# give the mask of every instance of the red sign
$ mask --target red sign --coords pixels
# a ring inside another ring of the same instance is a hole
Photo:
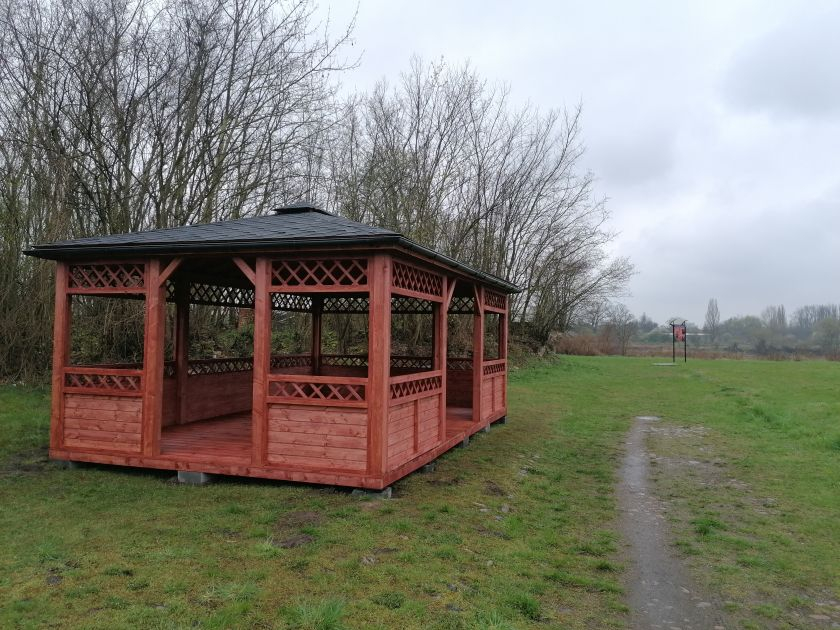
[[[676,325],[674,328],[674,336],[676,340],[681,342],[685,341],[686,335],[686,326],[682,325]]]

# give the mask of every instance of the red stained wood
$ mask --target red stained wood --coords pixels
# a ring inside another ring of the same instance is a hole
[[[487,306],[483,287],[477,284],[473,371],[446,369],[446,312],[461,274],[415,255],[402,257],[399,284],[395,286],[393,252],[384,248],[366,258],[363,269],[341,263],[354,277],[349,281],[340,274],[326,283],[308,284],[312,279],[293,278],[288,264],[280,275],[272,276],[271,264],[282,264],[275,253],[257,257],[254,270],[239,257],[231,260],[255,286],[255,315],[254,370],[189,376],[187,355],[189,288],[176,271],[181,261],[174,260],[162,268],[159,258],[145,263],[144,289],[103,287],[89,290],[98,293],[146,292],[145,360],[140,380],[131,385],[140,391],[111,391],[117,381],[95,382],[96,390],[75,392],[64,385],[66,357],[53,357],[60,378],[54,380],[53,425],[51,431],[51,453],[71,459],[321,483],[379,488],[424,464],[506,412],[506,362],[483,362],[484,310],[500,313],[500,356],[506,357],[508,304],[491,295]],[[320,351],[322,291],[370,293],[369,348],[362,365],[327,365]],[[270,343],[271,289],[313,295],[312,349],[306,363],[271,371]],[[390,309],[392,293],[433,301],[433,354],[425,362],[410,363],[390,357]],[[176,279],[175,378],[163,379],[164,283],[167,277]],[[57,309],[61,301],[68,302],[66,273],[56,292],[56,340],[69,322],[69,306],[63,325]],[[97,366],[73,373],[117,376],[127,368]],[[334,385],[346,388],[323,400],[316,393],[319,385]],[[447,399],[457,398],[461,389],[463,409],[447,409]],[[334,252],[316,257],[333,270]],[[301,384],[301,390],[278,387],[283,383]],[[56,427],[61,429],[58,440],[52,440]],[[272,384],[282,395],[271,395]]]
[[[167,427],[163,429],[161,441],[161,454],[176,457],[181,455],[190,456],[199,453],[207,453],[221,455],[246,461],[250,461],[252,447],[250,414],[235,414],[227,416],[181,425]]]
[[[369,474],[376,477],[382,477],[387,465],[387,445],[386,440],[389,402],[390,398],[390,365],[391,301],[391,262],[388,256],[380,254],[371,257],[368,267],[370,290],[368,373],[369,384],[367,393],[368,409],[368,428],[367,469]]]
[[[472,398],[473,412],[473,421],[477,423],[481,421],[483,417],[482,400],[482,365],[484,354],[484,312],[483,308],[484,300],[484,288],[479,285],[475,285],[475,303],[476,307],[474,317],[473,342]]]
[[[235,257],[232,259],[235,264],[251,283],[252,285],[256,285],[256,273],[243,259],[238,257]]]
[[[267,258],[259,257],[256,262],[255,281],[253,394],[252,403],[252,463],[257,466],[263,466],[266,461],[267,427],[267,381],[270,371],[271,302],[269,292],[271,265]]]
[[[165,291],[160,281],[160,259],[150,259],[146,266],[145,276],[146,300],[144,346],[144,362],[142,382],[143,402],[143,454],[149,456],[157,455],[160,447],[160,436],[162,424],[163,396],[163,378],[165,307]]]

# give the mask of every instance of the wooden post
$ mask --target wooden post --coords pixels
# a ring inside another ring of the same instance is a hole
[[[189,302],[190,294],[188,278],[175,278],[175,286],[176,320],[175,327],[175,371],[176,385],[175,424],[184,423],[186,416],[186,410],[189,358],[189,313],[190,307]]]
[[[64,382],[64,368],[68,364],[70,343],[69,333],[71,321],[71,298],[67,295],[68,277],[68,264],[61,261],[57,263],[55,282],[55,306],[53,344],[52,388],[50,438],[50,449],[61,449],[63,445],[64,396],[63,392]]]
[[[441,370],[441,382],[442,386],[439,415],[439,441],[444,441],[446,432],[446,410],[447,404],[446,400],[447,384],[447,346],[448,324],[448,279],[444,276],[442,293],[444,297],[443,303],[435,303],[433,308],[434,316],[434,354],[433,369]]]
[[[313,375],[320,375],[321,371],[321,349],[322,343],[321,339],[322,329],[322,316],[324,299],[323,296],[317,295],[312,297],[312,319],[311,323],[312,327],[311,348],[311,370]]]
[[[473,344],[473,422],[480,422],[483,420],[482,409],[482,393],[483,371],[484,349],[484,288],[480,285],[475,285],[475,298]]]
[[[368,417],[367,468],[369,475],[380,478],[387,469],[387,427],[390,396],[390,348],[391,326],[391,260],[389,255],[379,254],[372,256],[369,263],[369,323],[368,378],[367,395]]]
[[[271,312],[270,283],[271,261],[264,257],[259,257],[256,262],[255,279],[254,320],[253,396],[252,405],[252,463],[256,466],[264,466],[266,461],[268,426],[267,412],[268,378],[270,371],[271,347]]]
[[[146,302],[144,340],[144,362],[142,382],[143,399],[142,434],[143,454],[147,456],[155,456],[159,455],[162,418],[163,379],[164,365],[165,305],[164,288],[160,281],[160,259],[153,258],[146,263],[145,274]]]

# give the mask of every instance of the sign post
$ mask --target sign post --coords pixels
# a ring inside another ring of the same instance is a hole
[[[684,362],[687,362],[687,332],[686,321],[683,321],[680,325],[675,322],[671,322],[672,330],[672,362],[676,363],[676,343],[679,341],[684,343]]]

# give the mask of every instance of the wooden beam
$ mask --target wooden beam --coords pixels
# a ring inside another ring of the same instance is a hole
[[[367,471],[370,476],[377,477],[383,476],[387,467],[387,428],[390,394],[391,284],[392,261],[389,255],[377,254],[371,257],[368,267],[370,294],[369,319],[368,382],[367,398],[368,409]]]
[[[180,265],[182,261],[182,257],[177,257],[170,261],[167,265],[159,274],[158,279],[159,286],[163,286],[169,278]]]
[[[68,363],[70,343],[69,331],[71,323],[71,299],[67,294],[68,276],[68,265],[64,262],[58,262],[56,267],[55,290],[55,307],[53,341],[52,389],[50,435],[50,449],[59,449],[63,447],[64,369]]]
[[[264,256],[256,259],[255,280],[254,337],[253,389],[252,414],[252,454],[251,458],[253,466],[263,466],[266,461],[268,430],[267,432],[267,413],[268,377],[270,372],[271,340],[270,260]]]
[[[175,281],[175,297],[176,311],[175,334],[175,370],[176,386],[175,423],[179,424],[185,421],[186,415],[188,373],[189,365],[189,282],[186,278],[180,277]]]
[[[233,257],[233,261],[235,265],[239,268],[246,277],[252,284],[256,285],[256,273],[242,258],[238,257]]]
[[[452,278],[444,277],[444,290],[443,292],[444,296],[443,307],[445,312],[447,313],[452,300],[457,281],[457,278]]]
[[[152,258],[147,262],[145,271],[146,301],[144,340],[144,356],[142,385],[143,399],[142,436],[143,454],[150,457],[159,455],[162,418],[165,318],[165,291],[160,279],[161,271],[159,258]]]
[[[483,306],[484,288],[480,285],[475,285],[475,292],[476,306],[474,314],[473,347],[473,422],[481,422],[482,418],[482,391],[483,371],[484,349],[484,311]]]

